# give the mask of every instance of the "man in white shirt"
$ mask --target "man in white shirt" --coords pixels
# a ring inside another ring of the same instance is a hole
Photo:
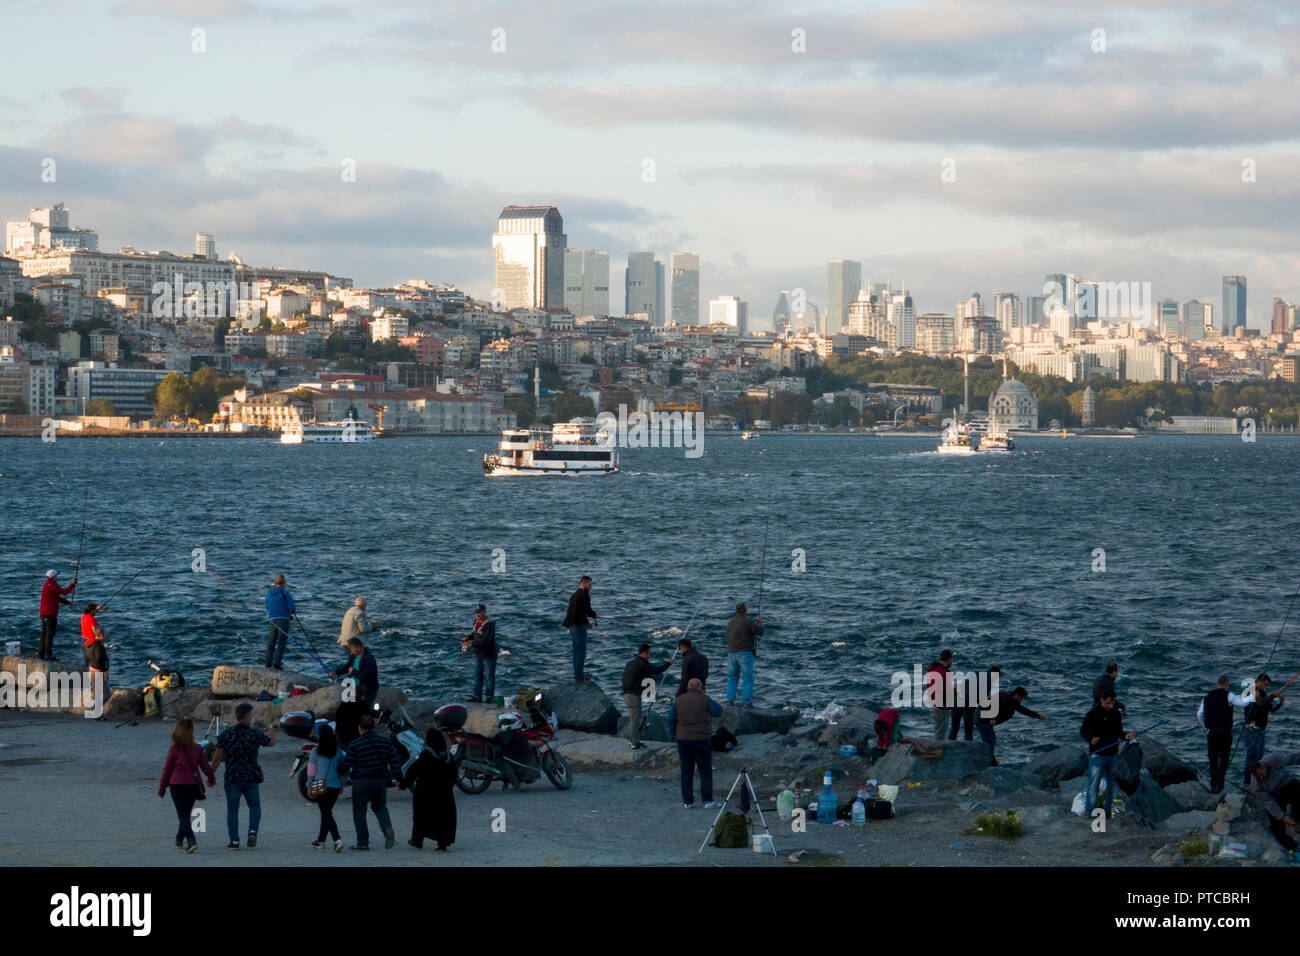
[[[1210,792],[1216,794],[1222,792],[1231,752],[1234,715],[1233,706],[1247,706],[1250,701],[1230,691],[1231,680],[1226,674],[1218,678],[1217,686],[1204,697],[1197,711],[1198,721],[1207,734],[1207,746],[1210,769]]]
[[[373,631],[374,627],[368,620],[366,613],[366,600],[362,597],[358,596],[355,600],[354,606],[348,609],[343,618],[341,632],[337,642],[341,645],[347,645],[351,639]]]

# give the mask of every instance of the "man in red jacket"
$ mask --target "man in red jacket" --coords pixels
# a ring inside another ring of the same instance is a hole
[[[42,660],[49,660],[53,658],[53,642],[57,626],[57,621],[60,605],[71,605],[72,601],[62,596],[75,590],[77,581],[75,577],[67,587],[60,587],[57,578],[57,572],[53,569],[46,571],[46,578],[41,593],[39,611],[41,622],[41,637],[38,657]]]

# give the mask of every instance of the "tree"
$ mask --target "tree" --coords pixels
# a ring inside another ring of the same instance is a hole
[[[117,417],[119,413],[115,405],[111,400],[103,399],[92,399],[87,402],[85,408],[85,415],[90,416]]]
[[[536,419],[536,414],[532,394],[516,394],[508,397],[504,402],[504,406],[507,410],[515,412],[518,427],[529,428]]]
[[[591,399],[573,392],[565,392],[556,397],[553,407],[555,421],[567,421],[577,417],[593,417],[595,413],[595,408]]]
[[[150,390],[148,400],[154,408],[156,416],[161,419],[187,418],[194,399],[193,390],[189,379],[180,373],[172,372]]]

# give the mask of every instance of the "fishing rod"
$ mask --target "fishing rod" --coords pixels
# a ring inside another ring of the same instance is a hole
[[[75,597],[76,584],[78,581],[82,561],[87,512],[89,484],[89,479],[86,479],[83,497],[83,513],[79,541],[79,545],[72,593]]]
[[[128,587],[131,583],[156,562],[171,545],[170,541],[143,567],[138,571],[120,588],[106,601],[97,605],[100,610],[107,608],[110,603]]]
[[[687,627],[678,638],[676,643],[670,645],[669,663],[671,668],[672,663],[676,658],[676,646],[682,641],[686,640],[700,609],[697,607],[688,623]],[[659,702],[659,692],[654,697],[642,715],[639,730],[645,727],[653,710],[655,704]],[[662,692],[662,684],[656,681],[656,690]],[[667,669],[663,672],[667,674]]]
[[[307,646],[301,644],[287,632],[281,631],[286,636],[312,657],[324,670],[332,676],[334,670],[327,666],[319,656]],[[307,630],[295,612],[291,615],[298,624],[309,641],[314,640],[313,636]],[[275,625],[279,631],[279,625]]]
[[[760,576],[760,587],[757,605],[756,616],[761,616],[761,612],[765,578],[765,568],[768,540],[768,530],[770,526],[771,508],[774,490],[769,494],[769,499],[765,523],[765,527],[763,549]]]
[[[1164,724],[1169,722],[1168,719],[1162,719],[1156,723],[1136,732],[1134,736],[1139,736]],[[1104,747],[1097,751],[1091,753],[1090,756],[1094,756],[1103,753],[1119,744],[1129,738],[1122,738],[1113,743]]]

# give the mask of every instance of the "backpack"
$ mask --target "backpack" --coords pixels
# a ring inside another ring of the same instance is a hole
[[[712,736],[711,740],[712,750],[715,752],[726,752],[738,746],[738,741],[735,735],[725,727],[721,727]]]
[[[749,842],[749,822],[747,817],[742,814],[726,811],[718,820],[714,828],[714,845],[719,848],[745,848]]]
[[[528,686],[522,686],[518,688],[515,704],[516,709],[526,712],[536,708],[539,712],[543,710],[544,704],[543,693],[539,688]]]
[[[1111,776],[1119,788],[1127,795],[1132,795],[1138,790],[1140,783],[1140,775],[1142,760],[1142,752],[1139,744],[1134,741],[1126,741],[1120,744],[1119,751],[1111,766]]]
[[[137,712],[137,716],[155,717],[160,713],[162,705],[162,695],[160,690],[153,686],[148,686],[142,689],[142,699],[140,708]]]

